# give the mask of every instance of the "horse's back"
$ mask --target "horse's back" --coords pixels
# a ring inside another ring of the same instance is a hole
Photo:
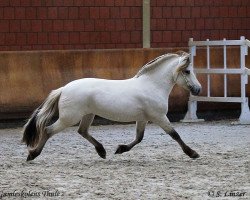
[[[64,86],[63,90],[63,94],[68,95],[75,98],[79,97],[83,98],[83,96],[90,95],[97,95],[101,93],[111,93],[115,94],[116,93],[123,92],[132,84],[128,84],[131,82],[130,79],[122,80],[110,80],[106,79],[88,78],[82,78],[84,79],[79,79],[71,82]]]

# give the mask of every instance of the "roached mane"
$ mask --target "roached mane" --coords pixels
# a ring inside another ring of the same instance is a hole
[[[153,60],[152,60],[143,66],[134,77],[137,78],[153,69],[158,66],[159,66],[160,63],[168,59],[172,59],[170,58],[178,56],[177,55],[177,54],[167,53],[169,54],[165,54],[158,57]]]

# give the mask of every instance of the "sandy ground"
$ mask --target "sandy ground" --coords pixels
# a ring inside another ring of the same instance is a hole
[[[230,125],[230,121],[221,121],[219,122],[209,122],[194,124],[174,123],[173,125],[186,143],[201,155],[199,159],[193,160],[186,156],[175,142],[158,127],[152,124],[148,125],[142,142],[129,152],[121,155],[114,155],[117,145],[130,142],[134,137],[135,125],[112,125],[91,127],[92,135],[104,145],[107,151],[107,160],[101,159],[94,150],[93,146],[76,133],[77,127],[70,128],[55,136],[47,143],[41,155],[34,161],[26,163],[27,149],[21,142],[21,129],[0,129],[0,199],[178,199],[250,199],[250,126],[245,125],[237,126]],[[233,197],[237,192],[245,195]]]

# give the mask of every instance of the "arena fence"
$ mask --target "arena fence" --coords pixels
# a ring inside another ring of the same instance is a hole
[[[248,55],[248,47],[250,47],[250,41],[246,39],[243,35],[239,40],[229,40],[211,41],[208,39],[205,41],[193,41],[193,38],[190,38],[189,43],[190,54],[191,59],[191,63],[190,67],[193,68],[196,74],[205,74],[207,77],[207,96],[193,96],[191,93],[188,102],[188,110],[184,119],[183,122],[194,122],[201,121],[204,119],[198,119],[196,114],[197,110],[197,102],[218,102],[237,103],[241,103],[241,112],[238,123],[243,124],[250,124],[250,112],[248,102],[248,97],[246,97],[246,86],[248,83],[248,75],[250,75],[250,71],[245,65],[245,56]],[[210,74],[220,74],[224,75],[224,96],[220,97],[216,97],[211,95],[211,79]],[[227,74],[240,75],[240,83],[241,93],[240,97],[231,97],[227,95],[228,88],[227,79]],[[228,68],[227,61],[227,46],[236,46],[240,47],[240,67]],[[211,61],[210,52],[210,47],[219,47],[223,48],[223,64],[222,68],[215,68],[210,65]],[[194,58],[196,55],[197,47],[201,47],[206,48],[206,64],[206,68],[196,68],[194,62]]]

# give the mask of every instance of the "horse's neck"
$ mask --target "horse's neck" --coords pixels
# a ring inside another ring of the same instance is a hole
[[[160,90],[168,97],[173,88],[175,84],[173,80],[173,67],[165,65],[166,66],[158,66],[158,69],[155,69],[153,70],[149,73],[142,75],[142,78],[148,80],[144,80],[154,85]],[[163,65],[164,65],[164,63],[162,64]]]

